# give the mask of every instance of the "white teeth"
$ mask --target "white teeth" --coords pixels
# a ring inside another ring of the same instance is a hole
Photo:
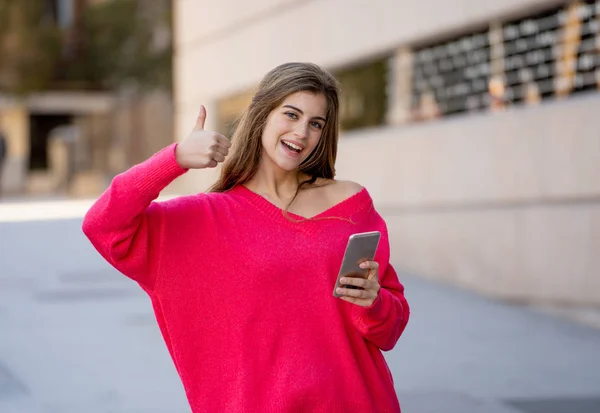
[[[301,151],[302,149],[301,147],[290,142],[284,141],[281,142],[285,144],[285,145],[297,151]]]

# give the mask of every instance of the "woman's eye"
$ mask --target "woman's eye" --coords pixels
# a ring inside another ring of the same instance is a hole
[[[292,119],[298,119],[298,117],[295,113],[291,112],[285,112],[285,115]]]
[[[318,129],[322,129],[323,125],[321,123],[317,122],[311,122],[311,125],[316,128]]]

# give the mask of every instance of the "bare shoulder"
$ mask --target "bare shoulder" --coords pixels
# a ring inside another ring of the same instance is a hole
[[[363,186],[355,182],[351,181],[335,180],[332,186],[335,192],[346,198],[350,197],[360,192],[364,189]]]
[[[330,202],[335,203],[339,202],[351,197],[356,194],[360,192],[364,189],[362,185],[352,181],[338,180],[327,180],[323,179],[316,182],[317,185],[321,186]]]

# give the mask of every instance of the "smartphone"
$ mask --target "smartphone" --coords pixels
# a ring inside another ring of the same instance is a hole
[[[366,278],[368,273],[368,269],[363,269],[359,266],[363,261],[373,261],[378,246],[381,235],[380,231],[373,231],[371,232],[357,233],[350,236],[348,241],[343,259],[334,288],[333,293],[333,297],[341,297],[336,292],[337,287],[360,289],[358,287],[342,285],[339,280],[343,277],[355,277]]]

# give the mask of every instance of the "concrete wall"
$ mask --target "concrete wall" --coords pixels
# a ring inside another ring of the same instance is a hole
[[[600,96],[592,95],[567,101],[485,115],[468,116],[420,125],[364,131],[345,135],[340,146],[337,176],[358,181],[367,187],[390,226],[395,260],[408,270],[484,292],[516,300],[600,304],[600,144],[594,122],[600,110]]]
[[[600,196],[600,144],[594,121],[600,109],[600,98],[595,95],[527,108],[516,108],[511,111],[460,117],[426,124],[378,128],[343,135],[338,160],[338,177],[353,179],[367,186],[390,226],[395,262],[414,272],[461,285],[478,291],[517,300],[562,302],[600,305]],[[207,129],[216,125],[215,99],[254,86],[266,71],[281,62],[309,60],[335,69],[416,41],[423,41],[459,29],[473,28],[541,6],[559,2],[551,0],[426,0],[400,3],[394,0],[374,0],[367,3],[357,0],[258,1],[250,3],[232,0],[217,2],[175,1],[176,30],[175,89],[176,135],[180,140],[190,132],[200,103],[208,107]],[[190,173],[176,183],[179,191],[202,192],[215,178],[216,170]]]
[[[0,116],[0,127],[4,132],[6,136],[9,150],[1,178],[2,194],[10,194],[18,192],[26,185],[29,160],[29,141],[24,139],[23,136],[29,136],[29,112],[20,106],[5,103],[1,105]]]
[[[489,20],[506,16],[532,8],[559,2],[554,0],[427,0],[400,2],[396,0],[282,0],[259,0],[251,2],[236,0],[223,0],[218,2],[175,0],[175,40],[176,44],[175,75],[176,102],[179,112],[194,111],[198,104],[230,92],[236,92],[254,84],[272,67],[286,61],[312,61],[328,67],[338,67],[393,49],[408,42],[421,41],[452,31],[475,25],[485,27]]]

